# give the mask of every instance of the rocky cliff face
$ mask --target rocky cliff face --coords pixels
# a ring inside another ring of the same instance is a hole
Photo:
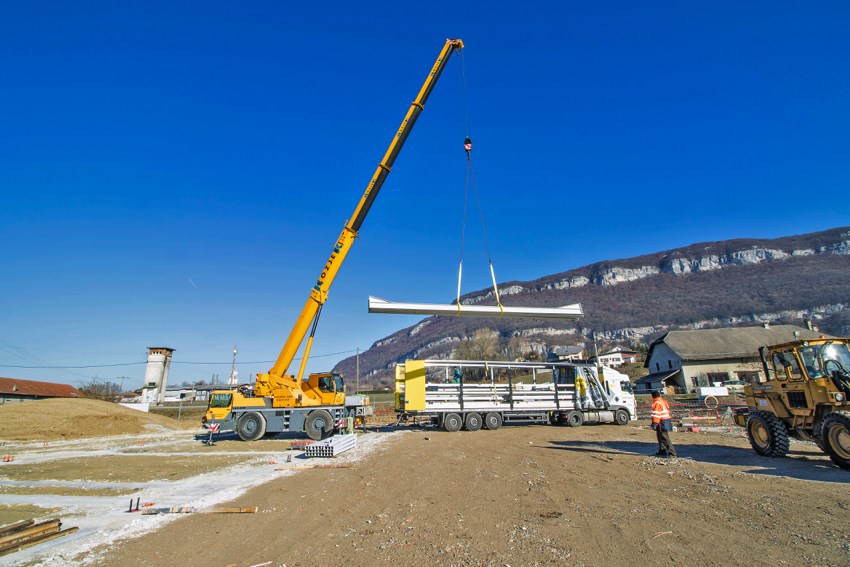
[[[361,354],[361,367],[377,382],[387,382],[396,363],[410,358],[450,358],[460,341],[469,339],[479,327],[495,329],[504,343],[515,337],[526,338],[533,349],[543,351],[555,346],[576,345],[593,339],[624,343],[649,341],[669,330],[679,328],[697,329],[717,326],[785,322],[801,324],[803,319],[813,320],[826,332],[845,335],[850,328],[850,231],[847,227],[809,234],[769,240],[743,239],[699,244],[639,257],[598,263],[527,282],[506,282],[498,288],[504,305],[551,306],[581,303],[587,316],[578,322],[487,319],[465,319],[430,317],[413,326],[375,342],[369,350]],[[461,304],[494,304],[493,290],[484,290],[461,297]],[[354,358],[341,361],[335,370],[351,373]]]

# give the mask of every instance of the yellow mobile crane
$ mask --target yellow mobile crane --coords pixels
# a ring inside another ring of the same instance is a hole
[[[410,108],[352,215],[336,242],[331,253],[274,366],[266,373],[258,374],[253,390],[246,388],[234,391],[216,391],[212,393],[207,413],[203,419],[204,427],[213,431],[235,431],[245,441],[274,436],[284,431],[304,431],[311,439],[320,440],[330,436],[341,421],[348,417],[365,416],[366,409],[360,396],[346,403],[343,376],[337,373],[311,374],[307,380],[302,381],[322,307],[327,298],[328,290],[334,279],[394,162],[414,125],[451,54],[463,48],[461,39],[448,39],[420,91]],[[286,373],[309,330],[309,333],[300,366],[295,377]]]

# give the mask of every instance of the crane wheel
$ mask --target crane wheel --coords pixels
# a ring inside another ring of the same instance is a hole
[[[787,430],[784,424],[773,413],[762,411],[754,411],[749,414],[746,429],[751,445],[758,454],[769,457],[784,457],[790,449],[790,443]]]
[[[630,415],[628,411],[624,409],[620,409],[615,412],[614,416],[614,420],[615,424],[620,425],[627,425],[630,420]]]
[[[253,441],[259,439],[265,434],[266,428],[266,422],[262,415],[256,412],[249,412],[242,415],[238,420],[236,426],[237,435],[244,441]]]
[[[500,428],[502,424],[502,418],[500,414],[496,412],[490,412],[486,414],[484,421],[484,427],[489,430],[496,430]]]
[[[466,415],[465,420],[465,426],[467,430],[472,431],[479,431],[483,425],[481,415],[475,412],[471,412]]]
[[[459,415],[454,413],[446,414],[443,420],[443,428],[448,432],[455,432],[459,431],[463,423],[463,421]]]
[[[333,421],[329,412],[325,410],[318,410],[310,413],[305,420],[304,429],[309,438],[315,441],[319,441],[330,437],[333,431]]]
[[[825,416],[822,425],[822,431],[823,449],[834,463],[838,466],[846,470],[850,470],[850,418],[845,412],[833,412]]]
[[[582,412],[578,411],[570,411],[566,416],[566,424],[572,427],[579,427],[583,425],[584,421],[584,416]]]

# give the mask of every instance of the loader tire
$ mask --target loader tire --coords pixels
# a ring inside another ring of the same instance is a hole
[[[787,430],[784,424],[773,413],[762,411],[754,411],[749,414],[746,429],[751,446],[758,454],[769,457],[783,457],[789,452],[790,444]]]
[[[502,424],[502,418],[500,414],[496,412],[490,412],[486,414],[484,421],[484,427],[489,430],[496,430],[500,428]]]
[[[846,470],[850,470],[850,417],[844,412],[834,412],[826,415],[822,423],[822,430],[823,450],[836,465]]]
[[[443,421],[443,427],[445,431],[453,433],[459,431],[463,423],[463,421],[459,415],[454,413],[446,414]]]
[[[242,415],[238,420],[236,426],[237,435],[244,441],[253,441],[259,439],[265,434],[266,426],[266,422],[262,415],[256,412],[249,412]]]
[[[584,416],[582,412],[578,411],[570,411],[566,416],[566,424],[572,427],[579,427],[583,425],[584,421]]]
[[[614,420],[615,424],[620,425],[627,425],[630,420],[630,415],[628,411],[624,409],[620,409],[615,412],[614,416]]]
[[[305,420],[304,429],[309,438],[315,441],[319,441],[330,437],[333,432],[334,423],[329,412],[325,410],[317,410],[310,413]]]
[[[465,426],[467,430],[472,431],[479,431],[483,425],[481,415],[475,412],[470,412],[465,417]]]

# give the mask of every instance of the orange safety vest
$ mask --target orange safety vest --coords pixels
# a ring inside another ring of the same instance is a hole
[[[672,420],[667,401],[662,398],[658,398],[653,401],[651,413],[652,422],[659,423],[663,420]]]

